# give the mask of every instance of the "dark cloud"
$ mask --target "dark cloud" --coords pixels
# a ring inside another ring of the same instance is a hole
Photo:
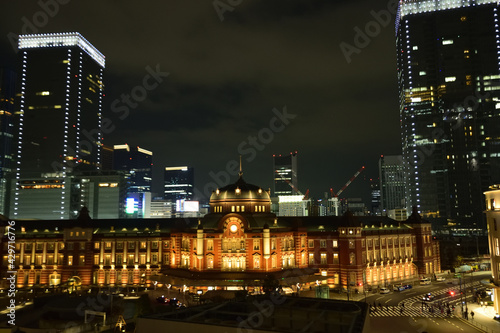
[[[368,165],[365,173],[368,178],[377,176],[377,159],[380,154],[397,154],[400,150],[398,100],[396,81],[394,22],[380,28],[380,34],[370,38],[368,45],[352,55],[349,64],[339,45],[343,42],[354,45],[355,27],[362,29],[373,19],[371,12],[387,8],[388,1],[337,1],[315,0],[243,1],[231,11],[224,12],[224,21],[220,20],[211,0],[197,3],[174,1],[73,1],[59,7],[56,14],[37,26],[43,9],[38,2],[3,2],[0,6],[0,61],[13,65],[14,53],[11,36],[30,29],[29,23],[39,32],[79,31],[106,56],[106,98],[104,114],[112,120],[117,129],[104,138],[107,145],[125,142],[142,146],[155,152],[155,190],[161,191],[161,168],[166,165],[187,164],[195,166],[197,186],[201,188],[214,179],[209,175],[224,170],[228,161],[238,159],[238,147],[267,127],[274,114],[273,108],[280,110],[286,105],[288,111],[296,116],[287,127],[256,153],[254,159],[245,162],[245,178],[264,187],[272,187],[272,154],[299,150],[299,186],[304,193],[308,187],[313,195],[320,196],[332,186],[340,188],[361,165]],[[142,83],[148,67],[158,67],[171,74],[122,120],[111,110],[111,103]],[[361,179],[346,194],[366,197],[366,182]]]

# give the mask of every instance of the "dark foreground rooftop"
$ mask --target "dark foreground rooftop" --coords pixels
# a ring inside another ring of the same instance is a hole
[[[136,331],[140,333],[163,331],[171,329],[184,332],[193,332],[198,330],[202,332],[324,332],[365,333],[370,332],[368,309],[366,303],[323,299],[317,299],[274,295],[269,297],[261,296],[191,307],[170,313],[145,317],[138,320]]]

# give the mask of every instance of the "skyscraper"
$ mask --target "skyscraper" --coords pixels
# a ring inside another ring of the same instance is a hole
[[[78,33],[57,33],[53,34],[25,35],[19,36],[19,47],[22,64],[20,113],[16,176],[14,194],[14,217],[20,217],[23,207],[31,204],[20,197],[21,183],[28,184],[30,178],[46,177],[61,178],[52,184],[24,187],[31,190],[50,189],[55,200],[53,205],[46,205],[42,208],[61,218],[69,218],[67,206],[71,197],[68,186],[65,186],[66,177],[74,170],[98,170],[100,166],[101,129],[103,88],[103,72],[105,64],[105,58],[100,52]]]
[[[193,200],[194,180],[194,170],[192,167],[184,166],[180,166],[176,167],[165,167],[164,178],[164,199],[174,202],[181,199],[189,200]]]
[[[129,180],[129,192],[134,193],[151,192],[152,174],[152,161],[153,153],[150,151],[140,147],[132,147],[127,144],[123,144],[121,145],[114,145],[113,158],[113,170],[122,170],[126,172]]]
[[[391,155],[393,156],[382,155],[379,160],[380,197],[381,209],[384,211],[406,207],[404,202],[405,196],[404,169],[401,155]]]
[[[0,68],[0,214],[6,214],[8,210],[7,208],[8,178],[10,175],[14,164],[13,161],[14,156],[15,122],[15,111],[14,107],[16,75],[13,71],[5,68]]]
[[[496,1],[479,0],[475,1],[403,1],[399,5],[396,22],[397,72],[399,91],[403,162],[406,186],[406,206],[409,210],[413,205],[426,217],[446,218],[465,225],[485,225],[482,213],[485,207],[482,193],[489,185],[500,179],[500,84],[499,60],[500,42],[498,23],[498,6]]]
[[[290,152],[290,154],[281,155],[273,155],[273,180],[274,178],[273,196],[290,195],[294,195],[299,194],[298,186],[297,169],[297,151],[293,152]]]

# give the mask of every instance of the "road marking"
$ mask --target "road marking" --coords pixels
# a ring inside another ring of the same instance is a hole
[[[385,296],[381,296],[381,297],[376,298],[376,302],[377,301],[383,298]]]
[[[415,293],[417,292],[411,292],[407,293],[407,295],[417,294]]]
[[[393,299],[389,299],[384,302],[387,303]]]

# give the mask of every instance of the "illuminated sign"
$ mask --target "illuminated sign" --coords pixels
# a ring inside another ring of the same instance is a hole
[[[176,201],[176,211],[179,212],[199,212],[199,201],[189,201],[182,199]]]
[[[128,214],[134,214],[138,209],[138,201],[134,198],[128,198],[126,199],[126,203],[125,212]]]

